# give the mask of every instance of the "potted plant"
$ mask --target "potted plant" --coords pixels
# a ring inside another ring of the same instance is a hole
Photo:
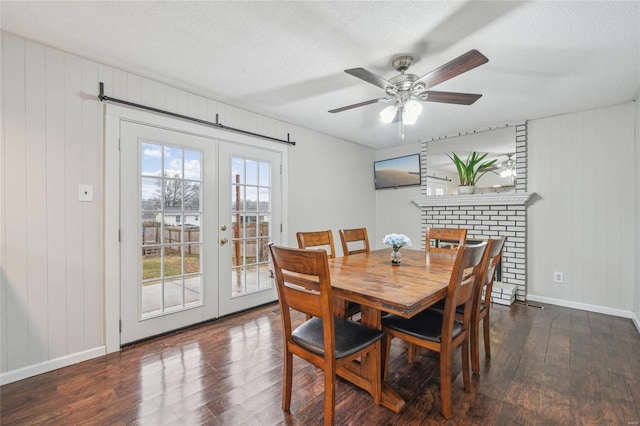
[[[455,165],[457,169],[460,182],[458,189],[458,194],[473,194],[475,191],[475,186],[478,180],[488,172],[493,172],[493,167],[497,160],[498,159],[483,161],[488,154],[487,153],[480,155],[475,151],[470,153],[465,162],[454,153],[453,156],[448,155]]]

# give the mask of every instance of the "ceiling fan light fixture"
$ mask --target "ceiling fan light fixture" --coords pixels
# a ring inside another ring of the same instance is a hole
[[[403,124],[408,125],[414,125],[417,120],[418,116],[410,114],[408,110],[404,110],[402,116],[402,120]]]
[[[409,115],[415,117],[414,122],[418,115],[420,115],[422,111],[422,105],[417,101],[412,99],[408,101],[407,101],[404,106],[404,111]]]
[[[397,107],[394,105],[390,105],[386,107],[380,112],[381,121],[387,124],[391,123],[394,119],[397,113]]]

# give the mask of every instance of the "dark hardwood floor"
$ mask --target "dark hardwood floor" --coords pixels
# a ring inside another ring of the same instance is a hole
[[[117,425],[121,424],[172,425],[309,425],[322,423],[322,374],[314,366],[294,357],[294,390],[291,413],[281,412],[281,324],[276,304],[125,348],[118,354],[92,360],[1,387],[0,423],[4,425],[33,424],[73,425],[78,424]],[[640,420],[640,337],[631,320],[553,306],[535,307],[494,305],[492,313],[492,358],[487,361],[481,348],[481,374],[472,376],[472,393],[463,392],[459,350],[454,358],[453,417],[450,423],[465,425],[584,425],[638,425]],[[419,425],[446,422],[440,413],[437,354],[421,353],[413,365],[406,363],[406,344],[394,339],[388,381],[407,401],[405,412],[398,414],[374,405],[370,396],[347,382],[338,379],[336,423],[342,425]]]

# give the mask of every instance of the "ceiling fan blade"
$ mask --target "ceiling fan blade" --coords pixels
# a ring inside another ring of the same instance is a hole
[[[334,109],[327,111],[330,113],[336,113],[356,108],[372,104],[383,102],[388,100],[388,98],[375,98],[377,99],[373,99],[350,105],[349,105]]]
[[[345,72],[353,76],[361,79],[369,83],[379,87],[385,89],[389,86],[393,86],[393,84],[381,77],[363,68],[354,68],[345,70]]]
[[[425,83],[427,89],[432,87],[488,62],[488,58],[476,50],[473,49],[434,70],[418,79],[417,81],[421,81]]]
[[[428,102],[432,102],[447,103],[465,105],[470,105],[477,101],[483,95],[479,94],[460,93],[452,92],[430,91],[421,92],[420,99]],[[426,94],[426,99],[424,98]]]

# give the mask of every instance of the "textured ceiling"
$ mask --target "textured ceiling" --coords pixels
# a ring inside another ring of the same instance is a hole
[[[0,6],[2,30],[217,99],[221,101],[317,131],[376,148],[390,147],[502,124],[631,101],[640,86],[640,2],[605,1],[601,2],[426,2],[326,2],[21,2],[1,1]],[[409,72],[421,76],[471,49],[477,49],[490,59],[488,63],[436,86],[432,90],[480,93],[484,96],[472,106],[426,103],[417,124],[406,128],[404,141],[399,138],[397,125],[380,123],[378,112],[387,105],[376,104],[331,115],[327,110],[383,96],[384,90],[344,73],[344,69],[362,67],[387,79],[397,74],[389,62],[399,54],[411,54],[416,58]]]

